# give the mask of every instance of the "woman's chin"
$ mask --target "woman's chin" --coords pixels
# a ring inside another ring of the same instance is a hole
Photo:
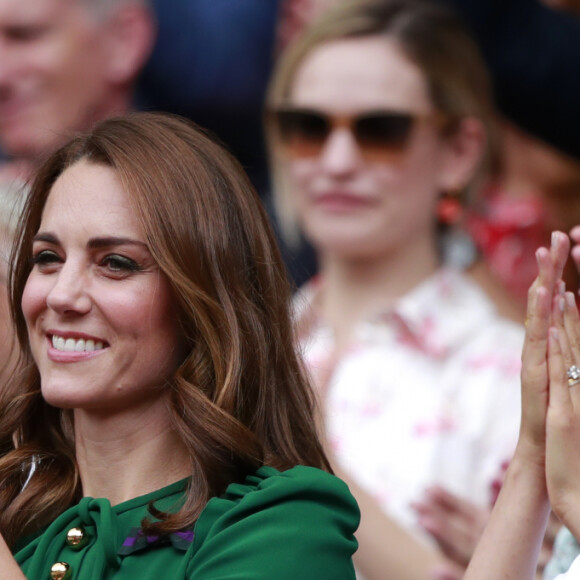
[[[47,384],[43,383],[41,386],[41,393],[44,400],[51,406],[64,409],[72,409],[91,405],[87,398],[86,393],[80,393],[78,386],[63,384]]]

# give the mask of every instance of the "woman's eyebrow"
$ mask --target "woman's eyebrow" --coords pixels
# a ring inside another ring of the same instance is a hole
[[[140,246],[148,250],[147,244],[141,241],[132,238],[112,236],[108,236],[102,237],[91,238],[86,246],[91,249],[96,249],[115,246],[130,245]],[[35,242],[44,242],[56,245],[61,245],[57,235],[47,232],[41,232],[36,235],[33,240]]]
[[[46,232],[44,233],[39,233],[34,236],[33,241],[34,242],[40,241],[50,243],[56,245],[60,244],[59,243],[58,237],[56,235]]]
[[[147,249],[148,248],[147,244],[141,241],[130,238],[122,237],[117,237],[112,236],[106,237],[91,238],[87,244],[89,248],[93,249],[97,249],[107,247],[127,245],[134,245],[141,246]]]

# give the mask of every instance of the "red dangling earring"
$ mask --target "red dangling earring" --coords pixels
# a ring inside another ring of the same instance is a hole
[[[455,225],[460,222],[463,215],[463,209],[460,197],[460,191],[450,191],[442,194],[436,206],[436,215],[439,222],[444,225],[451,226]]]

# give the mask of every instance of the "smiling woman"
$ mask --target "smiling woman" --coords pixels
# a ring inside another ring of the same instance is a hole
[[[22,353],[20,368],[0,395],[0,530],[16,561],[0,540],[0,567],[8,571],[18,563],[27,578],[219,578],[351,578],[358,510],[344,483],[328,473],[328,463],[315,432],[312,396],[294,350],[288,312],[289,290],[283,267],[260,202],[238,163],[199,129],[173,116],[137,114],[100,123],[91,133],[74,139],[49,158],[33,181],[11,274],[11,305]]]
[[[162,275],[145,242],[145,234],[132,209],[115,170],[101,164],[79,161],[62,174],[54,184],[43,211],[40,227],[34,238],[32,252],[34,266],[28,278],[22,298],[22,310],[26,319],[31,350],[40,373],[43,398],[52,405],[63,408],[81,408],[120,407],[127,414],[130,398],[134,399],[139,409],[150,405],[157,418],[167,410],[165,404],[159,410],[149,399],[166,399],[168,391],[157,388],[168,382],[178,365],[183,349],[179,347],[180,335],[172,292],[167,278]]]

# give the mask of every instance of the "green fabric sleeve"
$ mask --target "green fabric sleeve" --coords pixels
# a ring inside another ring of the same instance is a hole
[[[241,484],[230,485],[225,497],[211,499],[196,524],[195,538],[187,568],[187,580],[310,580],[343,580],[356,578],[351,559],[358,545],[353,535],[360,518],[358,507],[344,482],[329,474],[314,468],[299,466],[284,472],[265,467]]]

